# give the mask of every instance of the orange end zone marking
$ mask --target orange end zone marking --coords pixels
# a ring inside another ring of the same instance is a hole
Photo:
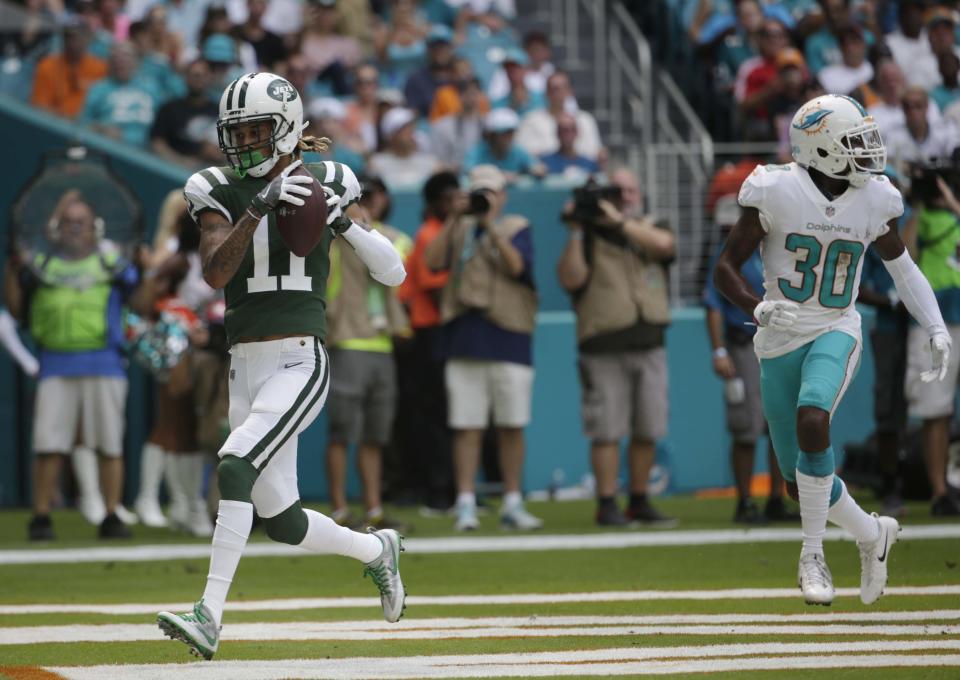
[[[63,676],[35,666],[18,666],[10,667],[0,666],[0,676],[8,678],[11,680],[64,680]]]

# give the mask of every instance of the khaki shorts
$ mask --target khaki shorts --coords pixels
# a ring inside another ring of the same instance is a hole
[[[728,344],[728,351],[738,377],[744,382],[744,399],[735,405],[725,398],[727,428],[735,442],[747,444],[755,443],[766,432],[766,423],[763,410],[760,388],[760,365],[752,344],[748,343],[741,345]]]
[[[327,404],[328,414],[329,438],[331,442],[341,444],[363,444],[383,446],[390,442],[395,412],[396,394],[396,369],[393,355],[389,353],[362,351],[335,348],[329,351],[331,367],[331,386]]]
[[[954,402],[960,370],[960,351],[955,349],[951,353],[947,374],[944,380],[924,383],[920,375],[931,368],[931,354],[929,350],[929,336],[925,330],[914,325],[909,331],[907,349],[907,364],[905,384],[905,391],[909,406],[909,413],[912,417],[928,419],[950,416],[954,410]],[[960,325],[951,325],[947,327],[954,348],[960,348]]]
[[[36,394],[33,436],[33,450],[38,453],[69,453],[77,444],[81,443],[103,455],[114,457],[122,455],[125,424],[125,404],[128,384],[126,378],[89,376],[77,377],[54,377],[40,379]]]
[[[448,425],[455,429],[485,429],[489,422],[492,409],[494,426],[514,428],[524,427],[530,422],[533,376],[533,367],[522,364],[498,361],[453,359],[447,362],[445,368],[445,379],[448,398]]]
[[[666,436],[668,416],[668,376],[666,350],[662,347],[649,350],[603,354],[581,354],[578,362],[581,382],[582,415],[585,434],[591,441],[614,442],[628,436],[643,442],[652,442]]]

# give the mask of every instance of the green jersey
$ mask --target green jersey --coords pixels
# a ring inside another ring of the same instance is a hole
[[[296,257],[285,245],[276,227],[275,217],[272,211],[260,221],[238,270],[225,287],[226,309],[225,323],[228,341],[232,344],[243,338],[288,334],[312,335],[324,339],[326,331],[326,288],[329,269],[329,250],[333,235],[332,229],[326,229],[320,242],[307,257]],[[219,212],[234,225],[246,211],[253,197],[266,186],[268,180],[248,176],[241,178],[229,167],[211,167],[196,173],[188,179],[184,191],[191,216],[199,224],[200,215],[206,211]],[[355,175],[348,166],[330,160],[305,165],[323,185],[333,190],[341,199],[343,212],[360,198],[361,190]],[[337,219],[349,223],[345,214]]]

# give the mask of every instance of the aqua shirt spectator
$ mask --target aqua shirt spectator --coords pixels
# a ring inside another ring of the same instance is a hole
[[[808,37],[804,46],[807,65],[812,73],[817,74],[825,66],[843,63],[839,42],[839,37],[842,31],[854,23],[849,0],[820,0],[824,10],[825,22],[822,28]],[[875,42],[875,38],[872,32],[864,27],[863,37],[869,49]]]
[[[502,108],[491,111],[484,120],[484,139],[469,151],[464,161],[464,172],[480,165],[492,165],[511,175],[528,174],[542,176],[546,173],[543,165],[522,148],[514,143],[514,134],[519,122],[518,114],[510,109]]]
[[[137,67],[137,59],[133,46],[128,42],[116,44],[111,53],[109,76],[95,84],[88,91],[79,122],[90,126],[98,132],[133,145],[142,146],[146,143],[157,105],[157,97],[149,81],[139,81],[134,78]]]

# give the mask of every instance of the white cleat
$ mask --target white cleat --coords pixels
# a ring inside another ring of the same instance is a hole
[[[384,617],[386,621],[392,623],[396,622],[402,617],[405,606],[406,593],[402,582],[399,570],[400,553],[404,551],[402,544],[403,537],[396,531],[392,529],[370,531],[381,540],[383,548],[380,556],[366,565],[363,574],[372,578],[380,593]]]
[[[501,527],[508,529],[514,529],[524,531],[539,530],[543,525],[543,520],[529,513],[522,504],[520,504],[501,513],[500,517]]]
[[[806,603],[809,604],[829,606],[832,602],[835,594],[831,573],[822,554],[809,553],[801,556],[798,567],[798,582]]]
[[[888,567],[890,550],[897,541],[900,527],[896,519],[889,517],[878,517],[875,512],[872,516],[878,519],[879,535],[875,541],[865,544],[858,544],[861,562],[861,574],[860,597],[863,604],[872,604],[882,595],[888,579]]]
[[[129,510],[123,504],[118,504],[114,511],[118,518],[127,526],[133,526],[138,524],[139,519],[137,515]]]

